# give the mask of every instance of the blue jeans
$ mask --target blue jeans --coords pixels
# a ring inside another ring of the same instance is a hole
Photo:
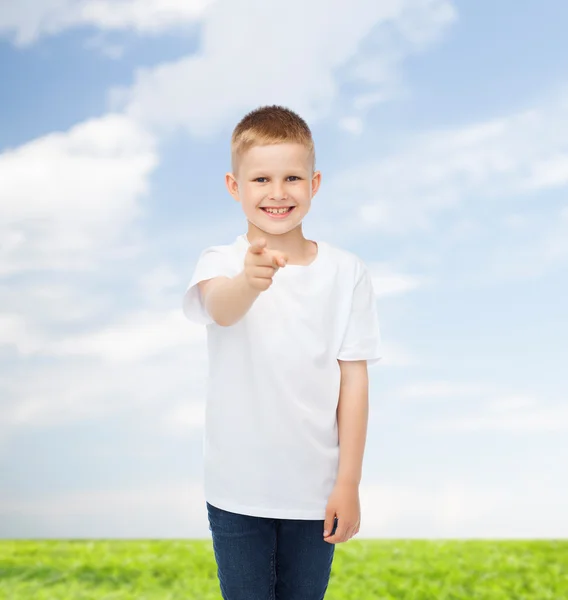
[[[323,520],[298,520],[255,517],[229,512],[207,503],[207,509],[221,593],[224,600],[322,600],[328,587],[335,546],[323,540]]]

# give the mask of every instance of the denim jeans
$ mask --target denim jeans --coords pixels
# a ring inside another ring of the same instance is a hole
[[[256,517],[229,512],[206,503],[221,593],[224,600],[322,600],[328,587],[335,546],[323,540],[324,520],[299,520]]]

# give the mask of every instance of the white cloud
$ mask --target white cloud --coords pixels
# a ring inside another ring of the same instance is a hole
[[[390,265],[382,263],[370,263],[368,264],[372,277],[373,287],[378,298],[389,296],[404,294],[432,282],[425,277],[408,275],[397,273]]]
[[[452,130],[427,132],[410,139],[399,151],[384,159],[372,159],[336,175],[329,184],[340,208],[345,194],[362,199],[355,218],[359,229],[364,225],[371,231],[379,230],[393,234],[405,234],[415,231],[431,229],[434,217],[443,211],[454,210],[468,198],[475,198],[476,203],[492,202],[501,197],[529,195],[541,190],[568,186],[568,90],[563,90],[552,100],[543,101],[539,107],[505,117],[483,122]]]
[[[389,99],[384,90],[379,92],[374,92],[356,95],[353,101],[353,106],[356,111],[361,111],[369,107]]]
[[[7,335],[7,328],[11,327],[13,331],[27,331],[31,341],[40,337],[36,328],[42,324],[58,324],[64,327],[97,318],[110,308],[111,296],[103,293],[92,293],[91,288],[84,288],[80,278],[72,283],[68,281],[64,282],[43,281],[41,277],[35,276],[17,283],[0,283],[0,321],[5,325],[0,327],[0,345],[17,344],[22,337],[15,334]],[[34,352],[23,348],[21,354],[29,354]],[[30,347],[30,343],[24,345]]]
[[[467,478],[456,479],[451,477],[439,482],[411,482],[404,485],[382,484],[362,484],[361,489],[362,520],[360,538],[396,538],[527,539],[531,538],[548,539],[558,539],[568,535],[568,521],[564,516],[563,508],[566,502],[566,490],[559,486],[552,488],[548,487],[541,471],[525,471],[520,482],[511,481],[493,486]],[[527,487],[527,481],[535,483]]]
[[[117,323],[106,326],[100,330],[84,334],[68,336],[60,341],[53,340],[42,349],[45,353],[62,356],[90,356],[110,362],[134,362],[144,360],[185,345],[189,342],[200,343],[205,342],[205,328],[187,321],[179,308],[162,313],[157,313],[145,310],[136,312],[120,319]]]
[[[530,226],[531,220],[529,216],[517,213],[513,213],[515,214],[505,215],[504,222],[505,226],[513,230],[523,230]]]
[[[189,431],[196,430],[203,431],[205,424],[205,402],[193,402],[191,403],[184,403],[174,407],[162,417],[161,422],[165,430],[171,433],[185,435]]]
[[[158,161],[155,140],[140,123],[170,127],[185,126],[193,135],[212,135],[253,104],[276,102],[290,105],[313,121],[332,113],[341,82],[359,79],[372,90],[356,96],[343,126],[360,132],[365,108],[389,98],[400,84],[400,61],[435,40],[456,16],[449,1],[411,0],[325,4],[292,2],[280,20],[263,29],[263,21],[275,14],[265,3],[246,15],[247,5],[224,3],[206,10],[205,3],[142,1],[119,2],[57,0],[14,4],[10,15],[0,7],[0,28],[22,45],[72,27],[89,25],[104,31],[130,28],[141,33],[156,33],[204,18],[204,45],[196,56],[138,73],[134,87],[122,95],[129,116],[114,114],[80,124],[67,132],[51,134],[0,155],[0,276],[41,269],[90,269],[97,259],[125,248],[125,233],[141,214],[140,200],[149,190],[149,178]],[[181,286],[179,275],[167,265],[160,265],[134,283],[160,310],[136,308],[127,317],[70,333],[68,329],[109,310],[108,298],[82,291],[68,283],[0,285],[0,350],[15,348],[19,357],[33,357],[34,365],[21,361],[0,375],[0,441],[17,431],[137,411],[137,419],[151,422],[167,436],[199,432],[203,425],[206,358],[203,329],[190,324],[167,302]],[[401,233],[431,227],[432,217],[474,195],[487,200],[562,186],[568,184],[567,106],[564,100],[523,113],[451,131],[428,133],[409,142],[398,154],[341,177],[351,196],[363,193],[365,204],[359,216],[372,221],[372,228]],[[55,498],[1,504],[0,510],[22,515],[43,515],[54,536],[164,536],[207,536],[201,488],[174,484],[156,487],[71,494]],[[524,530],[527,513],[506,522],[515,494],[452,481],[435,492],[415,486],[362,486],[363,537],[382,535],[510,535]],[[423,427],[436,431],[567,432],[568,413],[562,405],[543,406],[530,396],[502,393],[491,386],[440,381],[403,387],[401,397],[484,400],[470,415],[425,421]],[[432,282],[428,278],[399,273],[386,264],[374,264],[373,278],[379,297],[399,296]],[[568,211],[565,207],[535,256],[553,260],[568,256]],[[417,364],[402,349],[389,346],[383,363],[395,366]],[[536,535],[559,530],[532,513]],[[475,222],[464,220],[454,230],[455,236],[477,231]],[[521,215],[508,220],[512,227],[530,226],[530,219]],[[49,364],[35,363],[44,356],[57,359]],[[502,523],[501,529],[491,531],[490,522]],[[134,507],[125,521],[125,506]],[[64,322],[65,333],[54,329]],[[372,186],[356,187],[371,179]]]
[[[512,411],[522,410],[527,408],[536,406],[536,400],[532,397],[521,395],[512,395],[494,399],[493,401],[489,403],[487,407],[488,411],[498,414],[510,413]]]
[[[0,315],[0,348],[8,346],[15,347],[20,355],[27,355],[35,353],[42,347],[43,343],[40,335],[32,329],[22,314],[12,313],[5,313]]]
[[[49,427],[75,421],[101,418],[136,407],[138,420],[146,419],[164,432],[183,434],[202,427],[199,415],[205,398],[206,354],[205,329],[186,320],[181,312],[181,289],[171,290],[173,272],[151,270],[147,278],[140,278],[143,289],[151,283],[151,296],[144,295],[144,300],[157,308],[134,310],[122,317],[108,318],[110,302],[116,295],[97,292],[97,288],[82,289],[80,285],[6,285],[0,287],[0,353],[8,360],[15,355],[15,367],[3,370],[0,379],[0,438],[5,442],[21,429]]]
[[[205,398],[205,383],[207,371],[205,329],[186,320],[182,314],[180,297],[179,308],[160,311],[140,310],[115,322],[94,328],[85,333],[65,333],[53,328],[34,328],[23,315],[7,314],[0,317],[0,347],[15,348],[19,356],[49,357],[49,362],[38,361],[31,370],[27,362],[17,363],[17,367],[0,375],[0,431],[14,435],[19,428],[47,427],[72,421],[99,418],[136,407],[138,419],[146,418],[168,432],[199,428],[201,405]]]
[[[44,495],[39,499],[20,499],[0,498],[0,517],[6,514],[11,522],[20,517],[34,518],[34,527],[41,537],[50,538],[159,538],[205,538],[209,536],[205,499],[202,485],[189,482],[161,481],[142,488],[86,490]]]
[[[475,284],[484,283],[488,280],[493,281],[498,281],[526,279],[541,276],[548,270],[568,260],[568,220],[564,215],[566,209],[557,210],[546,213],[541,206],[535,206],[535,212],[531,215],[527,215],[522,222],[518,217],[505,223],[508,230],[512,227],[521,231],[524,235],[511,240],[496,240],[488,264],[484,265],[482,271],[476,275],[470,273],[466,276]]]
[[[180,290],[185,290],[187,282],[181,278],[180,274],[174,270],[170,264],[163,264],[152,268],[142,275],[138,280],[138,285],[142,294],[147,298],[159,300],[170,294],[179,299]]]
[[[34,327],[24,315],[16,313],[5,313],[0,315],[0,346],[13,346],[21,356],[39,355],[43,356],[76,357],[87,356],[109,362],[137,362],[159,355],[190,343],[201,344],[205,343],[205,328],[189,321],[182,315],[180,294],[180,307],[164,311],[140,310],[132,312],[114,322],[89,332],[79,333],[67,333],[44,331],[39,326]]]
[[[104,56],[113,60],[119,60],[124,56],[125,46],[120,44],[109,42],[104,34],[98,34],[87,39],[84,45],[86,49],[93,49],[99,51]]]
[[[544,238],[538,243],[537,248],[539,250],[536,254],[537,259],[541,258],[548,263],[568,258],[568,207],[564,207],[559,212],[551,227]]]
[[[157,266],[138,277],[136,272],[123,273],[119,280],[126,286],[130,284],[142,301],[124,317],[108,318],[112,304],[117,304],[117,290],[111,281],[100,279],[102,260],[128,256],[140,241],[131,242],[135,220],[143,215],[140,202],[149,191],[149,177],[158,163],[156,139],[125,115],[111,114],[79,124],[68,131],[50,134],[0,154],[0,275],[26,274],[15,282],[0,284],[0,352],[33,359],[33,363],[19,360],[0,377],[0,426],[3,442],[22,428],[47,427],[83,419],[98,418],[133,407],[144,408],[151,419],[166,431],[172,431],[176,411],[191,397],[203,399],[206,368],[205,330],[184,320],[181,310],[182,282],[171,267]]]
[[[561,404],[550,406],[538,406],[533,401],[529,404],[523,404],[518,406],[517,410],[508,410],[506,406],[498,410],[490,408],[480,414],[475,412],[466,416],[442,418],[423,422],[423,428],[429,431],[440,432],[466,432],[497,431],[522,434],[564,432],[568,432],[568,406]]]
[[[230,125],[245,111],[262,104],[283,104],[298,111],[311,123],[331,113],[342,79],[346,82],[354,80],[371,88],[365,94],[367,98],[388,97],[389,87],[402,60],[410,53],[433,41],[456,16],[450,0],[390,0],[382,2],[359,0],[347,4],[341,0],[304,2],[300,0],[288,0],[279,12],[273,3],[259,3],[254,0],[243,0],[237,4],[227,1],[218,2],[208,11],[202,27],[202,45],[198,53],[154,68],[138,70],[133,88],[115,90],[111,96],[114,106],[124,106],[128,114],[144,123],[167,129],[183,126],[194,136],[211,136]]]
[[[406,385],[400,388],[396,395],[402,399],[453,399],[457,397],[472,397],[484,396],[495,392],[495,387],[484,384],[470,383],[457,383],[446,381],[425,381]]]
[[[16,2],[6,2],[0,5],[0,33],[13,39],[18,46],[29,45],[44,35],[54,35],[71,28],[89,26],[102,30],[122,30],[131,29],[140,33],[151,34],[161,33],[196,21],[202,16],[213,0],[20,0]]]
[[[362,119],[358,117],[345,117],[339,121],[339,127],[344,130],[356,136],[360,135],[363,131],[364,123]]]
[[[360,492],[362,517],[359,537],[364,538],[389,537],[457,537],[462,536],[477,537],[478,527],[494,512],[505,507],[507,495],[503,489],[485,489],[467,482],[447,481],[437,488],[423,485],[362,484]]]
[[[382,343],[383,349],[383,357],[381,360],[381,366],[392,367],[404,367],[424,365],[424,360],[421,356],[420,360],[414,356],[398,344],[390,342]],[[379,313],[379,320],[381,323],[381,316]]]
[[[167,433],[177,429],[176,423],[179,419],[187,421],[187,415],[180,414],[181,407],[197,411],[202,410],[190,403],[204,403],[207,368],[205,343],[191,340],[188,334],[185,346],[178,342],[172,350],[145,360],[117,363],[112,360],[97,359],[92,357],[68,358],[34,365],[33,371],[23,363],[0,377],[0,438],[5,435],[16,435],[20,429],[46,428],[71,422],[105,418],[126,411],[136,411],[137,422],[147,421]],[[188,425],[186,433],[200,425],[196,416]],[[95,347],[92,351],[99,351],[101,347]]]
[[[450,480],[439,486],[416,483],[403,485],[362,483],[360,490],[362,518],[360,532],[354,539],[385,538],[462,538],[493,539],[533,537],[558,539],[568,534],[568,522],[558,520],[563,500],[558,492],[554,497],[537,487],[519,494],[513,488],[489,487],[466,481]],[[198,538],[211,540],[208,524],[204,493],[201,483],[176,481],[158,481],[149,486],[123,489],[105,489],[48,494],[36,499],[7,496],[0,498],[0,530],[3,520],[10,522],[33,518],[35,534],[45,538],[165,538]]]
[[[67,132],[46,135],[0,155],[0,237],[0,275],[40,269],[89,269],[95,256],[106,257],[117,251],[116,243],[127,247],[127,237],[121,238],[124,227],[143,214],[138,201],[148,192],[148,178],[158,163],[154,138],[125,116],[109,114],[77,125]]]
[[[435,417],[425,419],[420,422],[420,427],[427,431],[440,432],[466,432],[501,431],[515,433],[532,433],[568,431],[568,406],[564,403],[556,403],[522,393],[505,392],[495,385],[463,382],[459,383],[447,381],[431,381],[404,385],[395,392],[396,398],[404,400],[431,400],[439,402],[448,402],[448,410],[440,410]],[[458,415],[450,414],[450,406],[461,409]]]

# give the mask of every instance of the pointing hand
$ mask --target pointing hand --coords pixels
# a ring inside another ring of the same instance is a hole
[[[267,243],[265,239],[261,238],[250,245],[245,258],[244,270],[247,280],[252,288],[264,291],[270,287],[274,275],[280,268],[285,266],[288,260],[287,255],[279,251],[266,248]]]

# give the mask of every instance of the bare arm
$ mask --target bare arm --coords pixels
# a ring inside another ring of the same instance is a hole
[[[233,325],[243,318],[260,294],[269,288],[272,284],[272,279],[280,267],[284,267],[288,261],[287,255],[277,250],[269,250],[266,246],[266,240],[262,238],[251,244],[247,252],[245,258],[243,271],[234,277],[216,277],[198,283],[205,308],[217,324],[226,327]]]
[[[239,321],[248,311],[261,292],[259,289],[252,288],[246,278],[244,272],[232,278],[224,277],[216,277],[212,279],[200,282],[199,286],[205,307],[216,323],[222,326],[230,326]]]
[[[341,378],[339,402],[337,411],[339,438],[339,469],[336,483],[359,486],[362,474],[362,465],[367,433],[368,417],[368,374],[366,361],[340,361]]]

